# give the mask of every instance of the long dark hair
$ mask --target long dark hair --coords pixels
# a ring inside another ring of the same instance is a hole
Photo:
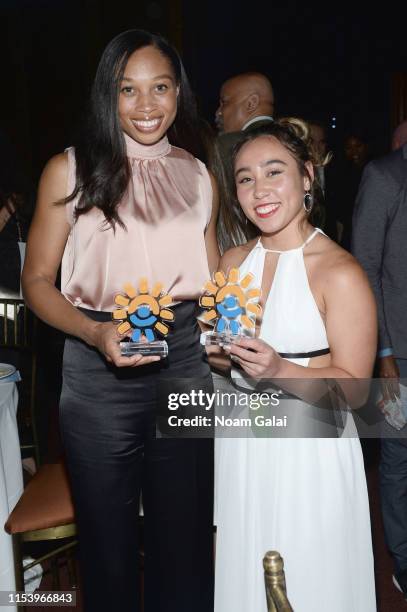
[[[290,152],[296,161],[301,175],[311,178],[305,162],[312,162],[315,166],[315,161],[312,156],[312,152],[309,129],[306,123],[300,119],[294,118],[282,118],[277,121],[269,122],[242,132],[240,138],[233,148],[231,158],[227,161],[226,166],[215,159],[215,165],[219,169],[215,173],[219,183],[220,203],[221,201],[218,229],[218,236],[222,252],[231,247],[251,239],[259,234],[259,229],[246,218],[237,199],[236,188],[233,169],[236,157],[242,146],[246,143],[262,136],[273,136]],[[314,202],[311,212],[306,215],[312,225],[321,224],[321,194],[316,181],[311,181],[310,191]]]
[[[198,123],[195,102],[182,62],[176,50],[163,37],[141,30],[129,30],[115,37],[106,47],[101,58],[93,85],[88,112],[83,127],[75,144],[76,170],[76,185],[74,191],[63,202],[68,203],[79,196],[75,212],[75,219],[95,207],[103,211],[106,223],[114,228],[116,223],[124,227],[118,213],[117,208],[127,188],[130,178],[130,169],[126,154],[125,143],[118,115],[118,100],[119,88],[128,59],[136,50],[152,45],[168,59],[172,67],[179,90],[176,119],[168,131],[168,137],[171,144],[182,147],[201,159],[204,157],[204,149],[196,129]]]

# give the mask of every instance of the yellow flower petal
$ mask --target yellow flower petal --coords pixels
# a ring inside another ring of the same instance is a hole
[[[117,330],[119,334],[124,334],[131,329],[131,326],[129,322],[127,321],[125,321],[117,327]]]

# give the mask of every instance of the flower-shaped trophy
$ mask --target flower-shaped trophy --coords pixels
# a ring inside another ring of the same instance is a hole
[[[172,302],[171,296],[163,291],[160,283],[155,284],[150,294],[147,278],[139,281],[138,290],[129,283],[124,286],[124,292],[115,295],[114,301],[118,308],[112,312],[112,319],[120,323],[117,328],[118,333],[125,334],[132,330],[129,340],[120,342],[121,354],[128,356],[135,354],[148,355],[158,355],[165,358],[168,354],[168,346],[166,340],[157,340],[156,333],[165,337],[169,332],[168,322],[174,322],[174,314],[168,307]]]
[[[206,311],[203,316],[203,320],[209,324],[214,324],[214,331],[204,332],[201,336],[201,344],[206,345],[216,344],[222,346],[229,344],[239,338],[239,336],[246,335],[249,330],[254,330],[256,323],[256,319],[261,313],[261,308],[258,302],[261,293],[259,288],[249,288],[254,278],[250,272],[239,279],[239,268],[232,268],[227,277],[220,270],[214,274],[214,281],[210,281],[205,285],[204,292],[200,297],[199,304]]]

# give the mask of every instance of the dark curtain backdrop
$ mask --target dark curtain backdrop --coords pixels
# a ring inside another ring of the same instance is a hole
[[[355,3],[350,11],[339,4],[320,6],[293,0],[258,2],[254,5],[242,0],[117,0],[0,0],[0,65],[2,80],[0,103],[0,138],[7,137],[13,144],[35,181],[47,159],[70,144],[73,132],[80,118],[102,49],[115,34],[130,28],[139,27],[162,33],[181,51],[204,117],[212,121],[217,106],[219,87],[227,77],[245,70],[261,70],[271,77],[275,89],[277,114],[323,119],[330,126],[332,117],[336,117],[336,128],[328,130],[331,141],[338,146],[347,132],[360,128],[370,135],[373,156],[384,153],[389,149],[391,131],[402,114],[400,103],[405,105],[407,53],[404,22],[371,3]],[[404,81],[394,81],[393,73],[404,73]]]
[[[101,52],[108,41],[122,31],[133,28],[141,28],[161,33],[177,46],[181,47],[181,1],[171,0],[156,2],[144,0],[42,0],[0,0],[0,67],[2,78],[0,102],[0,132],[14,147],[35,181],[49,157],[69,146],[74,131],[80,119]]]
[[[271,77],[275,90],[276,114],[318,118],[327,123],[331,143],[340,146],[346,133],[357,130],[368,134],[373,157],[388,152],[393,124],[391,117],[391,74],[397,70],[404,70],[407,65],[407,46],[405,42],[405,21],[397,18],[392,10],[386,11],[370,2],[356,2],[351,6],[335,3],[308,3],[291,0],[249,3],[245,2],[207,0],[200,8],[200,17],[192,26],[195,2],[184,2],[184,47],[186,62],[198,92],[205,92],[204,105],[205,114],[212,118],[216,108],[219,87],[227,77],[245,70],[259,70]],[[331,129],[332,117],[336,118],[336,129]],[[208,70],[210,66],[210,82],[208,88]]]
[[[403,121],[407,119],[407,72],[397,72],[392,74],[391,85],[391,95],[392,111],[391,120],[393,129]]]

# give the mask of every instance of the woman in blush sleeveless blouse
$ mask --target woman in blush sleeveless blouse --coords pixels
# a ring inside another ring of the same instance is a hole
[[[259,380],[266,379],[283,391],[276,415],[287,415],[287,434],[279,431],[258,438],[251,429],[246,437],[234,438],[224,437],[216,441],[216,519],[217,529],[215,595],[215,611],[267,611],[262,563],[266,550],[277,550],[284,559],[288,598],[294,610],[300,612],[374,612],[376,605],[369,509],[362,453],[351,412],[345,412],[346,424],[339,437],[323,437],[327,425],[313,418],[312,402],[300,394],[307,380],[315,387],[319,379],[337,379],[347,394],[346,381],[371,377],[376,349],[376,316],[374,300],[365,275],[354,258],[312,225],[313,189],[314,170],[307,142],[307,127],[302,121],[290,119],[261,127],[245,135],[235,151],[234,164],[235,189],[242,212],[257,233],[254,239],[225,253],[219,266],[226,274],[230,268],[239,267],[241,278],[249,272],[254,275],[253,286],[262,287],[262,319],[256,337],[244,337],[229,349],[232,360],[231,380],[236,390],[250,394]]]
[[[191,91],[178,53],[162,38],[137,29],[118,35],[105,49],[95,77],[88,117],[77,145],[49,161],[40,180],[38,203],[29,238],[23,285],[28,304],[41,319],[66,333],[60,422],[78,522],[85,611],[90,612],[135,612],[141,609],[137,568],[139,553],[138,514],[141,493],[144,511],[144,611],[149,612],[213,611],[212,530],[213,482],[211,444],[209,440],[156,439],[155,420],[160,385],[186,376],[197,379],[204,388],[211,389],[210,372],[199,343],[199,330],[196,319],[196,301],[218,258],[216,239],[216,191],[204,164],[193,155],[199,139],[193,129],[197,124]],[[115,295],[123,291],[126,282],[136,286],[145,277],[151,290],[158,282],[172,297],[175,320],[168,338],[169,356],[121,356],[119,344],[122,339],[112,319]],[[60,263],[62,268],[61,293],[53,286]]]

